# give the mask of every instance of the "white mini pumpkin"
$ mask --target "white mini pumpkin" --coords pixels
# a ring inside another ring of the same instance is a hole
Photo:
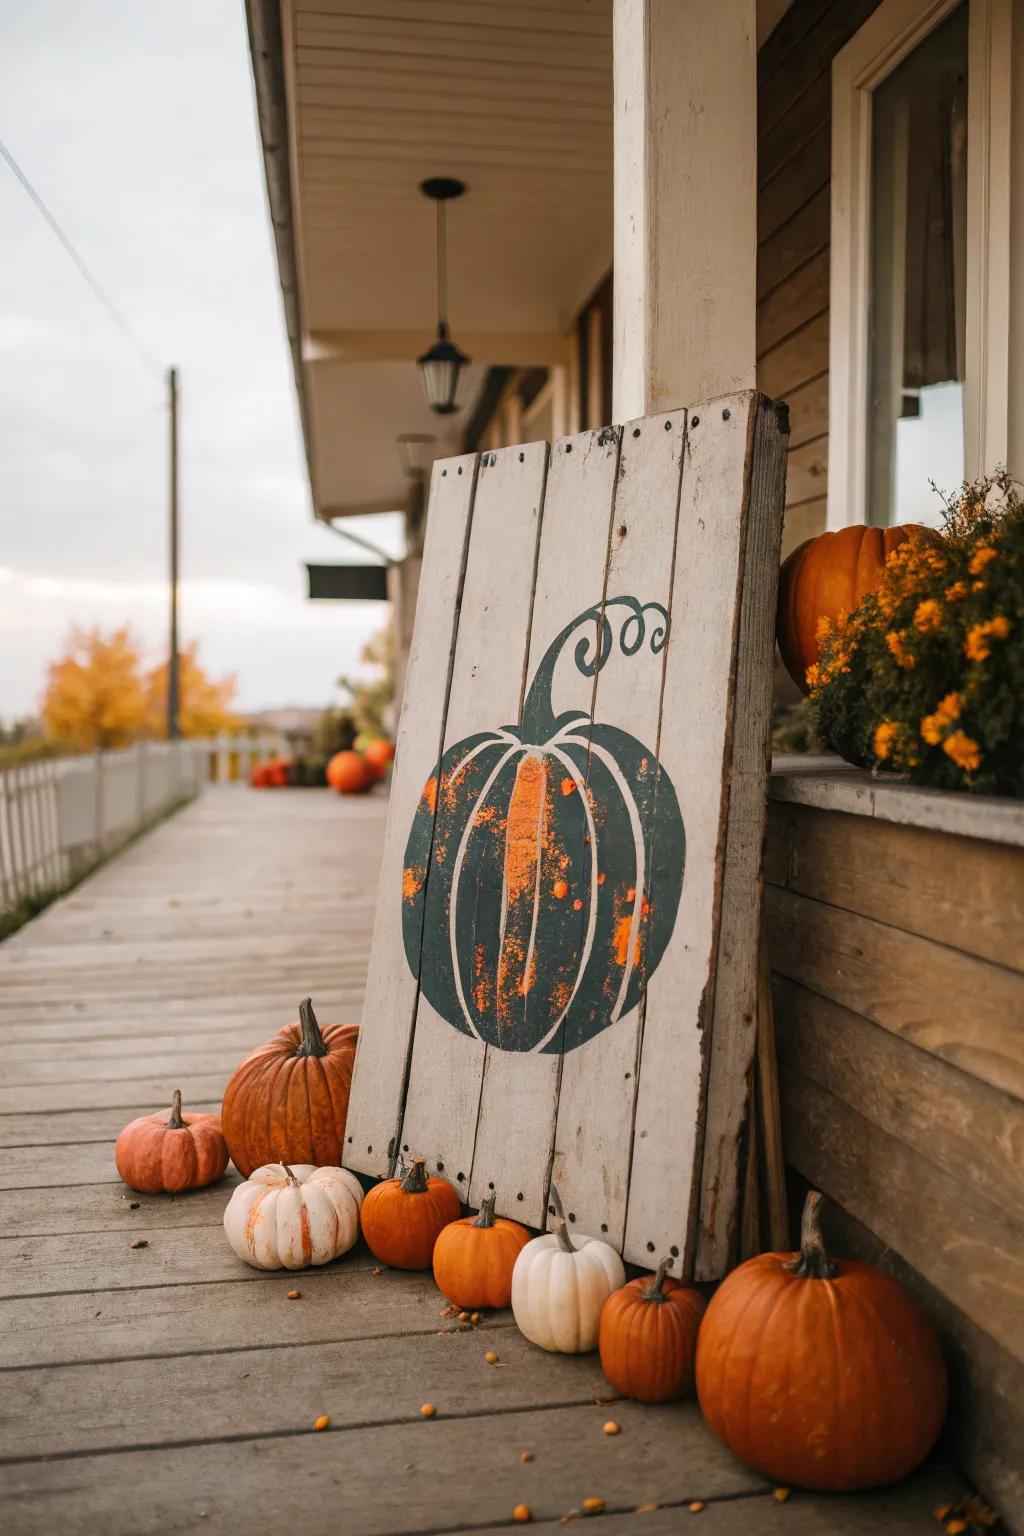
[[[596,1349],[601,1311],[609,1295],[625,1283],[625,1271],[619,1255],[607,1242],[580,1234],[570,1239],[559,1200],[554,1194],[557,1213],[552,1232],[531,1240],[519,1253],[512,1274],[511,1306],[519,1330],[532,1342],[551,1352],[580,1353]]]
[[[229,1244],[239,1258],[258,1268],[295,1270],[326,1263],[351,1249],[358,1235],[362,1189],[356,1176],[342,1168],[271,1164],[256,1168],[246,1182],[235,1188],[224,1214],[224,1228]]]

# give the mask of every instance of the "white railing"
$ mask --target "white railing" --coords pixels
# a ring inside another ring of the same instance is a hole
[[[0,770],[0,909],[12,907],[28,898],[58,892],[165,812],[195,795],[206,782],[221,783],[246,777],[252,764],[279,754],[283,742],[274,736],[221,736],[216,738],[138,743],[125,750],[43,760]]]

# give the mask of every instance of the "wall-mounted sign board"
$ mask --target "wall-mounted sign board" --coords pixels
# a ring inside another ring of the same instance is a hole
[[[734,1240],[739,1152],[754,1045],[761,844],[764,820],[775,607],[785,474],[786,432],[772,403],[752,392],[569,438],[441,461],[434,466],[417,616],[406,681],[362,1028],[348,1116],[345,1165],[385,1176],[401,1157],[419,1153],[474,1207],[493,1191],[499,1213],[544,1228],[555,1182],[574,1230],[604,1237],[637,1264],[671,1252],[679,1272],[724,1273]]]

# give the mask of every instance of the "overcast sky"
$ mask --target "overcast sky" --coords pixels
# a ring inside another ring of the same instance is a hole
[[[339,672],[353,669],[362,640],[384,621],[385,605],[310,604],[304,600],[304,559],[353,559],[342,541],[312,521],[257,138],[242,0],[5,0],[0,11],[0,136],[151,353],[182,371],[182,638],[199,640],[202,661],[213,674],[236,673],[239,707],[327,703]],[[166,627],[166,415],[162,375],[146,368],[103,311],[7,167],[0,161],[0,718],[35,710],[46,672],[71,623],[130,624],[150,657],[158,656]],[[394,550],[400,534],[396,519],[378,517],[351,525]]]

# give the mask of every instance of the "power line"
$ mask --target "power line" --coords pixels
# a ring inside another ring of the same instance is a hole
[[[164,373],[161,365],[149,351],[105,291],[30,181],[4,143],[0,140],[0,154],[55,236],[95,296],[143,362],[158,373]]]

